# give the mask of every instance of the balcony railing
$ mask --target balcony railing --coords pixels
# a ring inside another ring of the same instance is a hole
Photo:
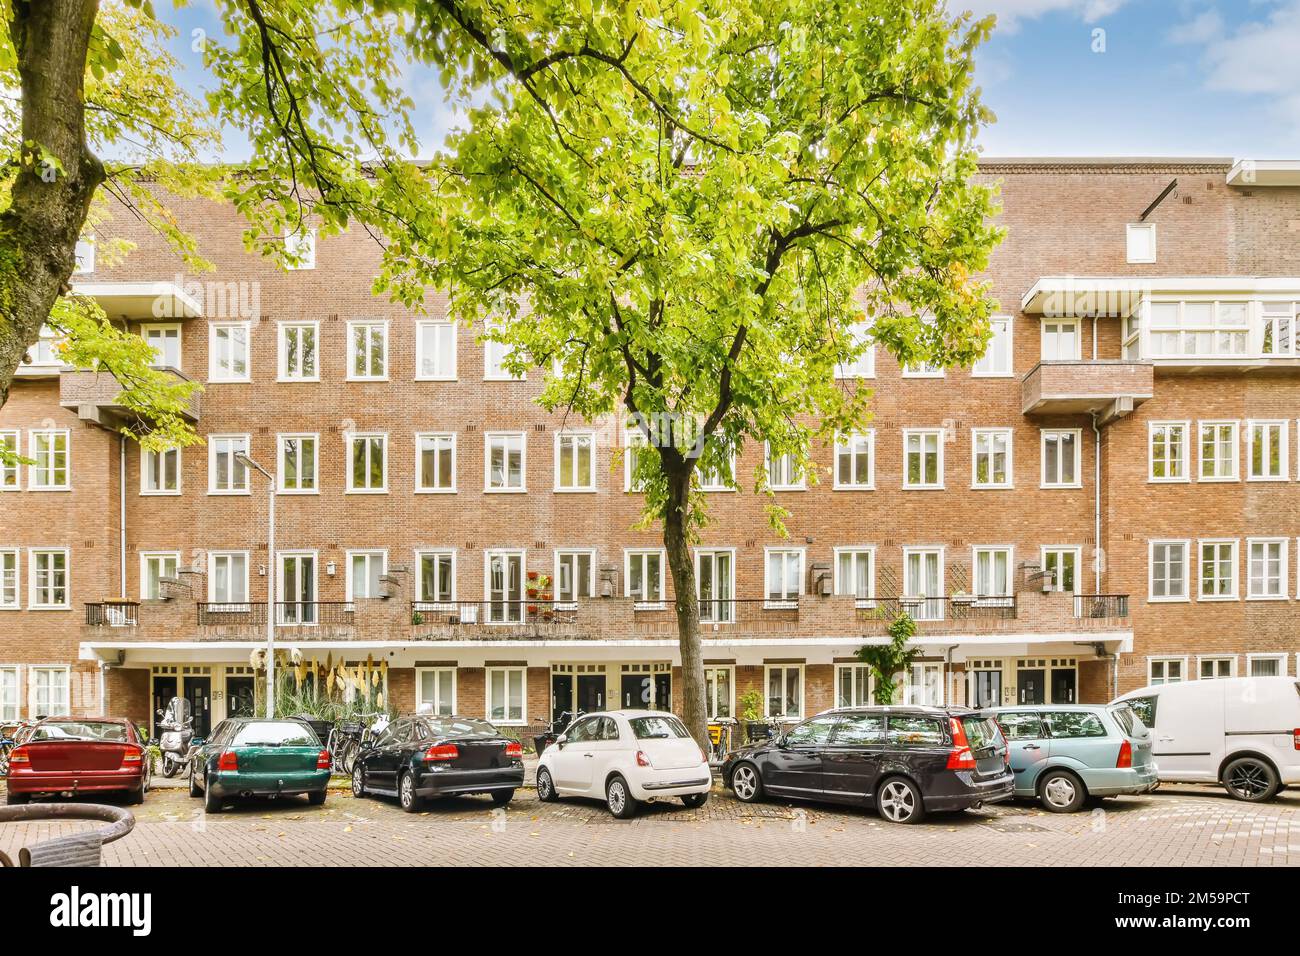
[[[1016,619],[1017,612],[1015,595],[1001,596],[885,597],[870,599],[859,599],[856,603],[859,618],[891,620],[905,614],[917,621],[1005,620]]]
[[[275,619],[278,626],[352,625],[354,620],[355,606],[350,602],[326,602],[301,601],[297,602],[275,602]],[[202,626],[236,626],[266,625],[267,606],[265,602],[204,602],[198,604],[198,624]]]
[[[1125,618],[1129,616],[1129,594],[1079,594],[1074,596],[1074,617],[1079,618]]]
[[[699,604],[700,622],[704,624],[742,624],[786,620],[798,621],[799,611],[799,597],[770,596],[766,598],[701,600]]]
[[[473,602],[451,601],[411,601],[411,622],[413,626],[430,625],[503,625],[576,623],[579,618],[579,602],[552,601],[522,599]]]
[[[86,625],[94,627],[133,627],[138,625],[139,603],[129,601],[104,601],[86,604]]]

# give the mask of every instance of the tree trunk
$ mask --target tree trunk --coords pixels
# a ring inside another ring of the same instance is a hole
[[[691,470],[687,467],[668,474],[668,500],[664,520],[664,543],[675,592],[675,605],[682,670],[683,698],[683,721],[695,740],[708,752],[708,714],[695,573],[687,536],[686,523]]]
[[[103,166],[85,140],[83,92],[89,41],[98,10],[98,0],[14,0],[10,32],[17,57],[21,91],[21,164],[11,187],[10,207],[0,216],[0,408],[7,400],[14,373],[28,348],[34,344],[56,301],[66,289],[75,264],[75,251],[93,195],[105,177]]]

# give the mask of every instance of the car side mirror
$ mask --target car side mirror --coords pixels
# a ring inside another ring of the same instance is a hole
[[[555,741],[555,745],[557,749],[563,749],[564,745],[567,743],[568,739],[566,734],[560,734]]]

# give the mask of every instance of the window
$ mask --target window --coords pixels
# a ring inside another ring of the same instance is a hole
[[[1042,719],[1050,737],[1056,739],[1104,738],[1108,736],[1108,731],[1097,714],[1086,711],[1066,711],[1064,712],[1047,712],[1042,714]]]
[[[416,553],[419,566],[419,585],[418,598],[420,602],[437,603],[450,603],[455,601],[455,551],[430,551]]]
[[[286,268],[290,270],[309,270],[315,268],[316,234],[315,229],[301,229],[293,232],[286,232],[284,240]]]
[[[69,668],[65,666],[39,666],[29,668],[29,683],[30,716],[35,717],[68,715],[71,711],[69,683]]]
[[[699,490],[710,492],[734,491],[735,456],[733,452],[726,460],[706,467],[702,462],[697,468],[696,473]]]
[[[179,562],[179,552],[143,552],[141,557],[140,594],[141,600],[159,600],[163,597],[162,590],[162,579],[173,579],[177,577]]]
[[[1199,481],[1238,481],[1238,452],[1237,445],[1238,422],[1199,422]]]
[[[0,551],[0,609],[15,609],[20,606],[18,568],[18,557],[19,553],[17,549],[9,548]]]
[[[1297,302],[1274,302],[1266,301],[1261,303],[1261,316],[1263,323],[1263,337],[1260,349],[1263,355],[1288,357],[1295,354],[1296,344],[1296,316]]]
[[[648,606],[662,605],[664,601],[664,554],[662,550],[626,551],[626,596],[632,598],[637,605]]]
[[[765,670],[765,682],[767,689],[767,705],[766,716],[796,721],[802,717],[803,683],[803,666],[799,664],[789,665],[766,665]]]
[[[359,599],[371,599],[381,597],[381,579],[386,572],[386,552],[381,550],[370,551],[347,551],[346,600],[350,602]]]
[[[644,490],[642,484],[635,481],[635,476],[642,451],[648,447],[647,439],[644,433],[638,427],[629,427],[624,430],[623,455],[624,479],[624,492],[630,492],[635,491],[639,492]]]
[[[1148,683],[1154,686],[1185,681],[1185,658],[1150,658],[1148,663],[1149,669]]]
[[[6,461],[3,452],[15,457],[19,455],[19,432],[16,430],[0,431],[0,491],[20,489],[20,482],[19,465],[15,462]]]
[[[522,622],[524,607],[525,554],[521,551],[487,551],[485,555],[485,596],[488,602],[488,624],[513,624]]]
[[[387,378],[388,338],[388,323],[381,321],[349,321],[348,326],[348,380],[383,380]]]
[[[178,447],[161,451],[152,451],[141,448],[141,495],[174,495],[180,493],[181,470],[180,465],[182,452]]]
[[[804,553],[803,549],[766,549],[766,589],[767,607],[797,606],[798,599],[802,593]]]
[[[1204,600],[1218,600],[1237,599],[1237,541],[1233,540],[1211,541],[1202,540],[1199,544],[1199,599]]]
[[[29,469],[29,490],[65,490],[69,489],[69,432],[65,430],[34,430],[29,433],[29,456],[34,462]]]
[[[496,667],[487,669],[487,719],[496,724],[522,724],[526,722],[526,686],[527,682],[526,667]]]
[[[927,430],[904,430],[905,465],[903,487],[914,489],[938,489],[943,487],[943,431],[938,429]]]
[[[567,550],[556,552],[556,572],[554,584],[554,596],[558,603],[575,606],[580,599],[588,599],[594,596],[595,552],[590,550]]]
[[[1052,585],[1055,590],[1067,593],[1078,593],[1078,573],[1081,553],[1079,548],[1048,547],[1043,549],[1042,556],[1042,570],[1052,575]]]
[[[973,465],[972,488],[1012,488],[1012,458],[1013,434],[1011,429],[973,429],[972,434],[972,447]]]
[[[1079,319],[1055,319],[1042,322],[1040,335],[1041,343],[1041,360],[1046,361],[1078,361],[1081,356],[1081,340]]]
[[[155,352],[154,366],[181,369],[181,327],[176,324],[155,325],[151,324],[142,326],[141,331],[142,336]]]
[[[247,454],[249,446],[249,437],[245,435],[209,435],[209,494],[249,494],[249,477],[247,467],[236,458],[241,454]]]
[[[0,668],[0,722],[14,722],[20,719],[19,680],[19,670],[17,666],[5,666]]]
[[[705,681],[707,716],[711,721],[733,717],[734,711],[733,689],[734,685],[734,667],[730,665],[713,666],[705,665]]]
[[[278,552],[276,622],[283,625],[300,625],[313,626],[318,623],[317,558],[316,551],[298,551]]]
[[[991,319],[992,333],[984,354],[973,366],[972,375],[976,377],[1003,377],[1012,375],[1013,356],[1012,319],[1006,316],[995,316]]]
[[[1045,488],[1061,487],[1066,488],[1081,488],[1080,448],[1082,432],[1078,429],[1045,429],[1041,431],[1042,461],[1041,486]]]
[[[417,463],[416,493],[454,493],[456,489],[456,435],[452,433],[437,434],[416,434]]]
[[[386,493],[386,469],[387,435],[375,433],[347,435],[346,439],[349,465],[347,491],[351,493]]]
[[[28,365],[39,367],[62,367],[65,363],[62,354],[62,347],[64,340],[62,334],[47,326],[42,326],[38,334],[38,341],[27,352]]]
[[[861,664],[835,665],[835,708],[867,706],[873,704],[872,690],[871,667]]]
[[[279,463],[278,467],[280,491],[287,494],[299,494],[318,493],[318,436],[314,434],[278,435],[279,449]]]
[[[858,549],[837,549],[835,551],[835,574],[834,585],[836,595],[854,596],[858,607],[873,607],[874,589],[874,551],[868,548]]]
[[[906,673],[906,681],[904,697],[904,704],[916,706],[943,706],[943,665],[939,663],[913,663]]]
[[[1287,480],[1288,436],[1288,425],[1287,421],[1259,422],[1252,421],[1247,424],[1248,444],[1247,452],[1248,480]]]
[[[944,606],[943,598],[944,592],[943,550],[939,549],[904,548],[904,610],[916,620],[939,620],[943,618]]]
[[[558,492],[587,491],[595,491],[595,437],[593,433],[561,433],[556,434],[556,462],[555,487]]]
[[[525,492],[525,474],[526,438],[524,432],[512,433],[486,433],[485,438],[485,490],[491,492]]]
[[[700,604],[700,621],[710,623],[731,623],[735,620],[734,589],[734,550],[730,549],[697,550],[695,557],[698,595]]]
[[[75,259],[74,264],[73,274],[85,274],[94,272],[96,263],[96,242],[91,238],[82,237],[76,242],[74,254]]]
[[[453,716],[456,712],[456,669],[452,666],[438,668],[417,668],[416,713],[439,716]]]
[[[209,366],[209,381],[214,382],[246,382],[250,380],[250,326],[248,322],[210,323]]]
[[[1148,337],[1151,356],[1156,358],[1229,357],[1245,355],[1249,346],[1250,326],[1250,303],[1243,301],[1157,301],[1149,303],[1150,330]]]
[[[975,596],[981,603],[995,605],[1006,603],[1003,599],[1009,599],[1012,593],[1011,571],[1012,567],[1012,553],[1010,548],[973,548],[975,572]]]
[[[1286,587],[1288,550],[1289,541],[1285,539],[1248,539],[1248,599],[1284,599],[1288,596]]]
[[[770,443],[765,443],[765,461],[769,490],[805,490],[805,479],[793,452],[788,452],[773,456]]]
[[[523,374],[514,375],[509,371],[506,364],[513,351],[513,347],[507,343],[486,338],[487,335],[500,334],[503,326],[499,320],[489,320],[485,327],[485,336],[483,340],[485,370],[484,375],[485,380],[500,381],[523,381],[527,377]]]
[[[874,486],[874,429],[861,434],[837,435],[834,446],[835,465],[834,488],[838,490],[872,490]]]
[[[1169,481],[1188,481],[1187,456],[1187,424],[1180,422],[1154,422],[1149,424],[1149,480],[1154,482]]]
[[[65,609],[70,607],[69,586],[68,549],[30,549],[29,554],[31,594],[29,604],[30,609]]]
[[[1230,678],[1235,676],[1236,657],[1198,657],[1198,679],[1205,680]]]
[[[1149,599],[1153,601],[1188,601],[1188,576],[1187,555],[1188,543],[1184,541],[1151,541],[1149,554],[1150,576]]]
[[[870,335],[870,323],[853,323],[848,330],[848,348],[851,354],[848,360],[836,366],[835,378],[842,379],[873,378],[874,374],[875,347]]]
[[[1151,223],[1138,223],[1126,225],[1126,257],[1128,263],[1145,264],[1156,262],[1156,225]]]
[[[416,325],[416,380],[454,381],[457,377],[456,324],[444,321],[418,321]]]
[[[1247,654],[1248,677],[1271,677],[1286,676],[1287,672],[1286,654]]]
[[[280,381],[319,381],[318,348],[318,323],[314,322],[279,323],[278,364],[278,373]]]
[[[209,552],[208,586],[208,601],[218,604],[245,604],[248,600],[248,556],[246,552]]]

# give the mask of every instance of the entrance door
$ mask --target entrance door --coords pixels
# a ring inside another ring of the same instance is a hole
[[[998,669],[978,669],[972,673],[972,706],[978,708],[1000,706],[1002,701],[1002,671]]]
[[[552,675],[552,721],[558,721],[563,713],[567,712],[572,713],[574,709],[574,675],[557,673]],[[563,732],[564,728],[560,728],[558,732]]]
[[[1076,688],[1077,674],[1075,668],[1058,668],[1051,671],[1052,696],[1051,702],[1059,704],[1071,704],[1076,702]]]
[[[153,729],[152,736],[156,738],[159,734],[157,727],[158,711],[165,711],[170,700],[178,695],[178,681],[175,675],[155,675],[153,679],[152,706],[150,714],[150,725]]]
[[[203,676],[187,676],[184,681],[185,689],[185,696],[189,702],[192,716],[194,736],[204,738],[208,736],[211,726],[211,677]]]
[[[1019,698],[1018,703],[1034,705],[1046,703],[1046,669],[1034,668],[1036,669],[1020,669],[1017,673],[1017,681]]]
[[[650,674],[622,674],[621,681],[620,706],[626,709],[649,709],[653,706],[651,699],[654,682]]]
[[[666,711],[671,710],[671,673],[657,673],[654,677],[655,694],[654,709]]]
[[[706,552],[697,554],[697,575],[700,603],[700,621],[711,623],[724,623],[734,621],[734,609],[732,599],[732,553],[728,551]]]
[[[227,717],[249,717],[254,716],[255,706],[255,692],[254,677],[248,676],[231,676],[226,678],[226,697]]]
[[[595,675],[577,675],[577,698],[578,709],[584,712],[589,713],[605,709],[605,702],[606,680],[603,674]]]
[[[311,554],[288,554],[281,556],[279,622],[283,624],[311,625],[317,622],[317,612],[315,590],[315,556]]]

